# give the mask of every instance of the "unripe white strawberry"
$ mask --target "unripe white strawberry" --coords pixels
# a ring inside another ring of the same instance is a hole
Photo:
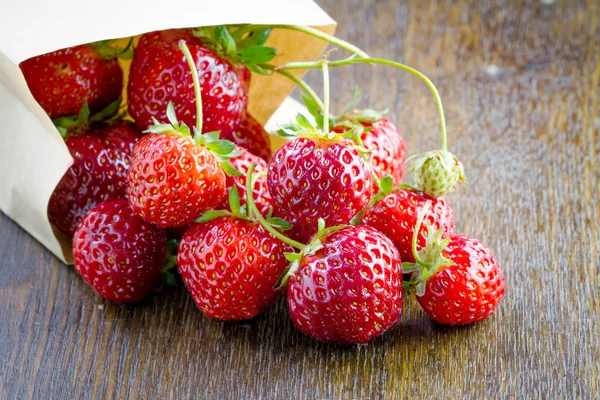
[[[410,172],[414,174],[414,181],[413,186],[419,190],[424,192],[436,198],[444,196],[452,192],[456,187],[458,183],[466,183],[466,178],[464,174],[463,166],[456,156],[449,152],[444,150],[436,150],[423,153],[415,157],[415,162]]]

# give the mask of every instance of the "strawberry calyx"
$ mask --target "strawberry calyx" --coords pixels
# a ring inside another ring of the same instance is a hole
[[[430,227],[428,233],[426,244],[421,250],[417,251],[416,247],[418,235],[425,215],[431,206],[431,201],[427,201],[420,212],[418,218],[413,234],[412,241],[412,252],[416,262],[414,263],[406,262],[402,263],[403,273],[411,273],[412,275],[409,281],[405,282],[404,288],[409,291],[414,291],[419,297],[424,295],[427,282],[439,269],[447,266],[454,265],[453,261],[443,256],[443,251],[448,245],[451,239],[443,237],[445,229],[441,228],[437,231]]]
[[[161,270],[161,283],[160,288],[164,285],[175,287],[177,287],[176,278],[172,270],[177,267],[177,252],[179,244],[178,240],[173,239],[166,242],[166,251],[162,269]]]
[[[164,124],[159,122],[153,117],[153,124],[143,133],[162,134],[170,133],[177,134],[188,139],[195,145],[202,146],[212,153],[226,173],[230,176],[238,176],[243,175],[231,164],[230,159],[237,157],[245,152],[245,149],[237,150],[234,142],[219,139],[219,131],[203,133],[200,133],[195,126],[191,130],[186,124],[177,120],[173,104],[169,102],[166,113],[169,124]]]
[[[77,115],[67,116],[57,118],[52,121],[54,125],[64,139],[66,139],[71,136],[76,136],[85,133],[91,124],[100,122],[110,123],[122,118],[122,116],[119,112],[119,107],[121,103],[121,97],[111,103],[103,109],[92,115],[86,99]]]
[[[250,25],[239,25],[226,27],[222,25],[217,26],[196,28],[192,30],[192,34],[202,40],[202,43],[209,47],[232,63],[244,65],[253,72],[264,75],[270,74],[270,71],[260,65],[270,62],[276,55],[276,48],[263,45],[267,40],[271,31],[271,27],[254,27]]]
[[[133,58],[134,51],[133,40],[132,36],[125,47],[120,46],[116,44],[119,39],[112,39],[99,41],[91,43],[90,42],[90,46],[94,48],[99,54],[101,59],[106,60],[110,60],[120,58],[120,59],[129,60]]]
[[[414,160],[414,164],[409,171],[414,174],[414,185],[417,189],[437,198],[444,196],[452,192],[458,184],[467,182],[463,166],[459,159],[451,153],[445,150],[434,150],[410,157],[406,162]]]

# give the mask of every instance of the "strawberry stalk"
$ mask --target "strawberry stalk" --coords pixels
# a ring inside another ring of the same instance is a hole
[[[329,106],[330,100],[329,102],[330,93],[329,80],[329,76],[328,61],[326,57],[324,57],[321,63],[321,66],[323,74],[324,107],[323,112],[324,116],[323,121],[323,131],[326,137],[329,135]]]
[[[196,128],[199,133],[202,133],[203,114],[202,105],[202,100],[201,89],[197,69],[192,56],[184,40],[180,40],[178,43],[179,48],[184,54],[188,65],[192,75],[193,84],[196,103]]]

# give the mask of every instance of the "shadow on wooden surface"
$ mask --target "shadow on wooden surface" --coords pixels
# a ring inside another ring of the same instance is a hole
[[[414,1],[342,2],[327,0],[322,6],[341,23],[337,34],[359,45],[372,55],[393,58],[423,70],[437,84],[445,104],[451,150],[462,158],[471,184],[451,196],[458,231],[477,237],[495,251],[507,276],[507,295],[495,316],[480,324],[459,329],[436,326],[409,300],[400,324],[368,345],[345,347],[321,344],[299,333],[291,324],[282,300],[257,319],[243,323],[220,323],[203,318],[182,286],[170,289],[136,306],[121,306],[105,303],[88,289],[72,269],[61,264],[6,217],[0,217],[0,398],[7,398],[343,398],[491,398],[594,398],[600,394],[599,327],[600,310],[599,249],[600,68],[599,2],[475,2],[424,2]],[[438,122],[432,97],[422,83],[393,69],[363,66],[331,71],[334,112],[350,98],[356,82],[362,86],[365,105],[381,109],[389,107],[389,118],[399,124],[411,155],[437,145]],[[318,89],[319,75],[310,73],[309,80]]]

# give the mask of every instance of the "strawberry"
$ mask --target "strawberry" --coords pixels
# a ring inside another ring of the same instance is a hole
[[[51,196],[48,207],[48,216],[50,221],[62,232],[68,236],[72,236],[82,219],[89,210],[101,202],[111,199],[121,199],[125,197],[125,182],[132,152],[136,142],[142,136],[133,125],[124,121],[109,125],[102,125],[94,127],[85,136],[74,136],[67,139],[65,143],[75,161],[59,182]]]
[[[73,253],[75,261],[75,269],[90,286],[102,297],[115,302],[136,302],[150,294],[157,286],[166,252],[166,240],[164,231],[142,220],[129,207],[127,201],[117,200],[99,204],[87,214],[75,233],[73,240]]]
[[[361,217],[360,222],[378,230],[391,239],[398,250],[401,258],[405,262],[415,262],[412,252],[411,242],[418,216],[424,205],[429,201],[432,205],[427,212],[418,235],[417,249],[421,249],[426,243],[428,229],[443,229],[444,235],[452,234],[454,230],[454,222],[452,209],[445,198],[434,198],[424,193],[409,189],[399,189],[387,195],[384,193],[365,210]]]
[[[415,162],[410,171],[414,176],[414,181],[413,186],[426,193],[434,197],[439,197],[444,196],[452,192],[456,187],[458,183],[466,183],[466,178],[464,174],[463,166],[456,156],[449,152],[444,150],[435,150],[414,156]]]
[[[119,98],[121,94],[123,75],[116,58],[119,54],[117,49],[104,46],[106,42],[97,43],[77,46],[59,50],[25,60],[19,64],[32,95],[51,119],[77,114],[86,101],[91,111],[100,110]]]
[[[348,223],[368,202],[373,190],[373,181],[370,169],[352,142],[335,134],[327,134],[312,127],[305,117],[299,116],[293,129],[297,129],[294,134],[303,136],[287,143],[275,153],[269,165],[267,180],[269,191],[277,207],[286,215],[302,227],[301,237],[310,237],[314,232],[321,214],[325,213],[324,220],[328,226]]]
[[[479,240],[460,235],[451,235],[442,242],[438,234],[430,243],[430,248],[426,250],[423,258],[430,265],[423,265],[417,264],[407,265],[408,270],[415,272],[411,280],[411,284],[416,286],[416,296],[420,305],[433,320],[441,324],[462,325],[481,321],[492,315],[505,294],[505,279],[499,264],[489,249],[484,246]],[[432,243],[438,242],[437,247]],[[434,245],[436,250],[431,252]],[[426,257],[428,250],[430,257]]]
[[[281,290],[274,290],[275,284],[287,266],[287,261],[283,253],[292,250],[269,233],[258,223],[227,214],[209,222],[195,224],[184,236],[181,242],[177,259],[180,273],[197,306],[207,317],[228,320],[250,319],[260,313],[280,296]]]
[[[128,99],[129,111],[140,129],[145,129],[153,123],[153,118],[161,122],[166,122],[164,111],[169,103],[173,103],[176,113],[187,126],[195,126],[196,120],[195,97],[192,82],[192,76],[185,59],[178,50],[178,42],[182,40],[186,41],[200,80],[203,111],[202,123],[206,132],[219,131],[225,136],[230,136],[243,120],[247,104],[250,73],[249,68],[256,72],[260,72],[254,62],[266,62],[275,56],[275,50],[261,46],[267,38],[255,34],[256,39],[237,43],[223,26],[195,30],[181,29],[148,33],[142,36],[136,49],[130,72],[128,87]]]
[[[130,171],[127,178],[127,191],[132,209],[145,220],[164,228],[172,228],[181,227],[192,223],[203,213],[214,208],[220,204],[226,193],[226,174],[239,174],[228,160],[239,155],[233,143],[218,139],[218,132],[202,133],[202,107],[199,79],[192,55],[185,41],[178,41],[179,49],[183,54],[192,77],[198,117],[192,131],[186,124],[178,121],[173,104],[168,102],[166,116],[170,124],[160,124],[156,121],[146,132],[154,133],[143,138],[135,148]]]
[[[246,205],[246,195],[245,191],[246,183],[246,174],[252,164],[256,165],[255,171],[259,173],[262,172],[266,173],[268,167],[266,162],[261,158],[247,151],[243,151],[239,156],[229,159],[234,168],[243,175],[237,176],[226,176],[226,186],[228,192],[235,184],[240,195],[240,201],[241,205]],[[268,215],[270,210],[272,210],[273,202],[270,194],[267,188],[266,174],[262,176],[257,176],[253,188],[253,193],[254,199],[261,214],[264,216]],[[217,208],[224,209],[228,209],[230,204],[226,201],[225,201]],[[242,151],[239,147],[235,150]]]
[[[245,148],[251,153],[256,155],[268,162],[272,155],[269,135],[262,126],[253,117],[247,114],[236,131],[229,134],[222,135],[222,138],[233,142],[239,146]]]
[[[399,255],[392,242],[384,235],[369,226],[349,226],[331,233],[327,233],[315,240],[297,257],[296,264],[287,274],[291,274],[287,291],[289,310],[293,323],[303,332],[322,341],[344,344],[357,343],[366,343],[396,324],[402,313],[403,290],[402,285],[402,266]]]

